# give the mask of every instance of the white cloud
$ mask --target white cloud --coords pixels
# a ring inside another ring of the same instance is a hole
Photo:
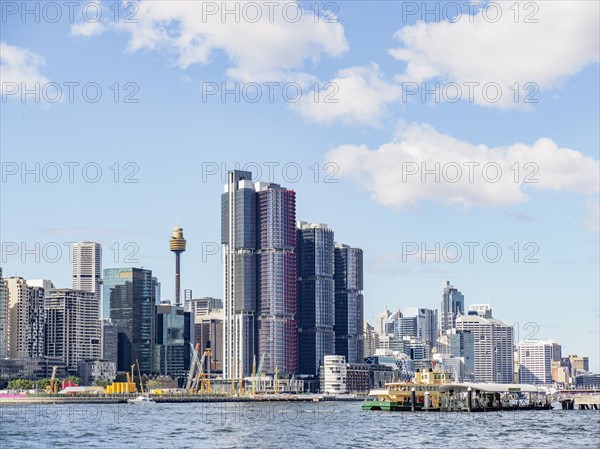
[[[340,70],[335,77],[327,83],[319,85],[325,88],[317,97],[312,90],[308,95],[304,95],[294,107],[305,117],[315,122],[330,123],[337,121],[354,124],[378,125],[382,116],[385,112],[388,104],[396,102],[401,97],[401,91],[399,87],[385,81],[377,65],[373,65],[366,67],[353,67]]]
[[[107,28],[100,20],[95,22],[86,22],[76,23],[71,25],[71,35],[76,36],[90,37],[102,34]]]
[[[303,10],[299,13],[295,1],[273,2],[271,7],[261,2],[167,1],[138,1],[139,8],[134,17],[137,23],[118,23],[115,27],[129,34],[128,51],[149,50],[166,52],[174,56],[176,65],[185,68],[193,64],[208,64],[220,50],[226,54],[231,64],[226,74],[231,78],[247,82],[261,82],[297,79],[299,73],[307,63],[316,63],[323,54],[334,58],[349,50],[342,25],[338,23],[328,23],[322,18],[316,21],[312,10]],[[223,16],[224,9],[235,12]],[[296,15],[302,14],[294,24]],[[216,13],[210,14],[216,8]]]
[[[456,22],[422,23],[403,27],[394,34],[401,43],[401,47],[390,50],[392,57],[407,64],[405,71],[396,78],[400,81],[421,83],[429,80],[440,79],[461,84],[466,82],[497,83],[502,87],[502,95],[498,103],[490,103],[482,96],[480,88],[475,89],[475,102],[481,105],[485,104],[505,108],[520,106],[527,92],[523,89],[524,83],[535,83],[541,89],[553,88],[561,85],[565,79],[575,74],[590,63],[598,63],[600,51],[599,36],[599,3],[592,1],[573,2],[568,1],[520,2],[516,9],[513,2],[492,2],[502,8],[502,18],[494,24],[488,19],[493,17],[492,11],[485,17],[480,9],[475,16],[463,16]],[[510,86],[520,82],[521,89],[519,102],[515,103]],[[520,10],[519,21],[515,21],[515,9]],[[526,17],[538,23],[525,23]],[[465,89],[463,99],[467,97]]]
[[[15,98],[20,98],[17,93],[24,88],[31,92],[35,87],[36,83],[43,85],[49,82],[48,78],[41,74],[39,70],[45,63],[44,58],[37,54],[27,49],[10,45],[5,42],[0,42],[0,82],[2,95],[10,94],[13,96],[14,89],[18,89]]]
[[[340,168],[340,176],[350,177],[371,193],[374,200],[384,205],[400,209],[414,206],[423,201],[430,201],[446,205],[477,206],[504,206],[528,201],[527,193],[531,190],[566,190],[589,194],[599,192],[599,162],[577,151],[558,147],[551,139],[541,138],[530,146],[518,143],[505,147],[488,148],[484,145],[475,145],[438,132],[429,125],[411,124],[400,126],[394,140],[372,151],[365,146],[344,145],[331,150],[326,156],[326,160],[337,163]]]

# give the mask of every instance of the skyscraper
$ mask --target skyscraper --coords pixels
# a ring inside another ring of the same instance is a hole
[[[27,341],[28,357],[43,357],[45,353],[46,316],[44,305],[45,294],[51,290],[46,290],[42,287],[38,286],[33,286],[28,284],[28,311],[27,316],[28,320]]]
[[[7,356],[10,358],[21,358],[28,357],[28,329],[29,323],[28,310],[29,293],[26,281],[23,277],[11,277],[4,280],[6,288],[8,299],[6,327],[7,345]]]
[[[335,284],[333,279],[334,273],[334,232],[323,224],[310,224],[303,222],[298,222],[296,249],[298,280],[297,315],[298,337],[298,372],[302,374],[317,375],[326,355],[333,355],[335,351],[334,337],[335,311]]]
[[[363,251],[358,248],[352,248],[347,245],[336,243],[335,248],[335,271],[334,275],[335,287],[335,323],[334,327],[335,337],[335,355],[345,356],[347,363],[362,363],[364,358],[363,311]]]
[[[443,296],[441,306],[441,332],[444,333],[448,330],[454,328],[457,316],[464,314],[464,295],[450,284],[447,280],[443,290]]]
[[[6,283],[3,277],[2,271],[2,267],[0,267],[0,359],[6,358],[8,355],[8,292]]]
[[[81,290],[95,293],[99,302],[101,300],[102,268],[102,255],[101,244],[87,241],[83,241],[73,244],[73,265],[72,288],[75,290]],[[108,318],[108,309],[105,305],[101,310],[104,318]]]
[[[471,331],[474,343],[474,354],[475,382],[484,382],[512,383],[514,376],[513,370],[514,348],[513,328],[501,321],[493,318],[487,318],[477,315],[462,315],[456,318],[456,331]]]
[[[257,234],[257,198],[252,181],[252,172],[234,171],[228,174],[228,180],[221,198],[222,212],[221,241],[223,245],[224,263],[224,283],[223,376],[232,380],[250,374],[255,352],[255,319],[257,288],[256,270]]]
[[[411,307],[404,309],[403,318],[415,317],[416,333],[415,337],[428,345],[431,350],[435,345],[438,333],[438,311],[434,309]]]
[[[264,367],[267,372],[273,372],[276,366],[280,372],[293,373],[296,368],[296,325],[294,317],[296,310],[295,205],[295,192],[275,184],[252,182],[252,173],[244,171],[233,171],[228,174],[228,179],[222,199],[222,239],[224,258],[224,345],[223,370],[225,378],[236,378],[250,374],[255,354],[265,354]]]
[[[155,323],[155,294],[156,290],[155,281],[150,270],[135,268],[113,268],[104,270],[104,302],[109,305],[109,315],[112,322],[118,326],[118,359],[117,370],[126,372],[135,361],[139,361],[140,370],[144,373],[151,373],[154,367]]]
[[[99,360],[101,355],[101,339],[100,304],[96,293],[86,291],[69,289],[53,289],[46,292],[44,303],[47,324],[45,350],[47,356],[60,358],[66,365],[70,373],[77,373],[81,360]]]
[[[295,192],[275,184],[258,183],[256,187],[258,198],[257,202],[258,208],[257,226],[258,230],[258,263],[257,272],[258,286],[257,307],[258,355],[265,354],[264,365],[266,372],[275,372],[276,368],[282,373],[295,374],[297,366],[296,291],[296,205]]]

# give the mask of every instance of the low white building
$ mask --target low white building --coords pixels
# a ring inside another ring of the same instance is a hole
[[[347,367],[345,357],[336,355],[326,355],[324,358],[323,372],[324,370],[324,386],[323,393],[332,394],[342,394],[347,392],[346,380],[347,372]]]

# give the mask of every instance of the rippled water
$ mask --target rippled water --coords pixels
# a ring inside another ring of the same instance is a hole
[[[244,403],[113,405],[36,405],[0,407],[0,448],[61,448],[84,447],[129,448],[403,448],[426,447],[462,448],[511,448],[522,447],[551,448],[600,447],[600,411],[563,410],[491,413],[448,413],[368,412],[360,410],[360,402],[337,402],[333,403],[270,403],[252,404]]]

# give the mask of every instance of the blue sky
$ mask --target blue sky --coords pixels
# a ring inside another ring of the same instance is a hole
[[[563,345],[563,352],[589,355],[592,369],[599,370],[599,246],[598,235],[599,136],[598,3],[584,1],[463,4],[460,18],[456,8],[430,2],[427,16],[421,2],[327,2],[273,3],[271,14],[264,4],[258,21],[256,3],[239,5],[239,12],[222,17],[222,2],[139,1],[133,6],[112,1],[76,4],[71,21],[68,6],[58,1],[55,8],[28,2],[31,13],[23,16],[22,2],[2,2],[1,229],[4,275],[52,279],[57,286],[71,286],[67,241],[92,240],[103,243],[104,268],[133,265],[152,269],[162,282],[162,298],[173,297],[173,258],[167,242],[178,212],[189,247],[183,258],[182,284],[197,296],[222,296],[220,255],[210,253],[219,239],[221,178],[225,169],[260,166],[265,180],[272,166],[273,180],[297,191],[297,218],[331,225],[338,241],[365,249],[365,316],[368,321],[384,308],[439,307],[443,282],[449,280],[465,294],[467,304],[491,302],[496,317],[512,324],[522,337],[528,321],[540,326],[534,338],[552,338]],[[226,86],[240,94],[220,95]],[[420,178],[424,167],[436,173]],[[468,180],[468,166],[473,167],[473,181]],[[23,167],[34,171],[22,179]]]

